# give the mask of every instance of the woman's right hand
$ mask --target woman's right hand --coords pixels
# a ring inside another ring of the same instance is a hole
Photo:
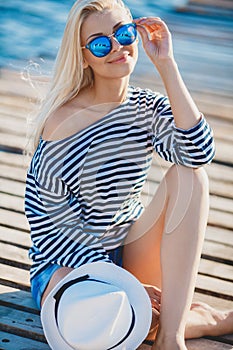
[[[137,29],[140,34],[142,39],[142,43],[145,51],[148,56],[155,65],[156,66],[161,62],[168,60],[174,60],[172,40],[171,34],[165,22],[160,19],[161,18],[155,17],[144,17],[133,20],[137,24]]]

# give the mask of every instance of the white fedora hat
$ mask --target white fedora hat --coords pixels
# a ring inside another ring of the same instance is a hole
[[[83,265],[75,269],[59,282],[46,298],[41,311],[41,319],[45,335],[50,347],[54,350],[135,350],[141,344],[148,334],[151,323],[152,312],[150,298],[142,285],[132,274],[112,263],[100,262],[96,262]]]

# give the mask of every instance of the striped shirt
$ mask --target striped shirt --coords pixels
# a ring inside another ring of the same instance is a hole
[[[32,246],[29,251],[29,255],[33,262],[31,270],[31,279],[51,263],[75,268],[85,263],[99,261],[110,261],[108,251],[122,245],[127,234],[130,225],[138,219],[143,210],[143,206],[141,202],[141,192],[152,162],[153,152],[157,152],[165,160],[190,167],[198,167],[211,161],[214,155],[214,146],[212,131],[203,116],[198,124],[187,130],[180,129],[175,126],[171,108],[167,97],[147,89],[129,87],[126,101],[99,120],[70,136],[58,141],[46,141],[41,138],[28,170],[25,197],[25,211],[31,230]]]

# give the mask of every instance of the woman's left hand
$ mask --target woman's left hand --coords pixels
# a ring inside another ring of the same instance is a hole
[[[138,32],[140,33],[142,39],[142,43],[145,51],[149,57],[155,65],[160,62],[167,59],[174,59],[171,34],[166,24],[160,18],[156,17],[145,17],[133,20],[136,23]]]
[[[157,309],[155,310],[160,311],[161,292],[161,290],[154,286],[146,284],[143,284],[143,285],[147,292],[151,301],[152,308]]]

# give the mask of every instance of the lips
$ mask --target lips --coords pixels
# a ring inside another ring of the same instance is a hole
[[[127,60],[128,54],[122,54],[124,55],[120,55],[114,58],[110,61],[107,63],[118,63],[125,62]]]

